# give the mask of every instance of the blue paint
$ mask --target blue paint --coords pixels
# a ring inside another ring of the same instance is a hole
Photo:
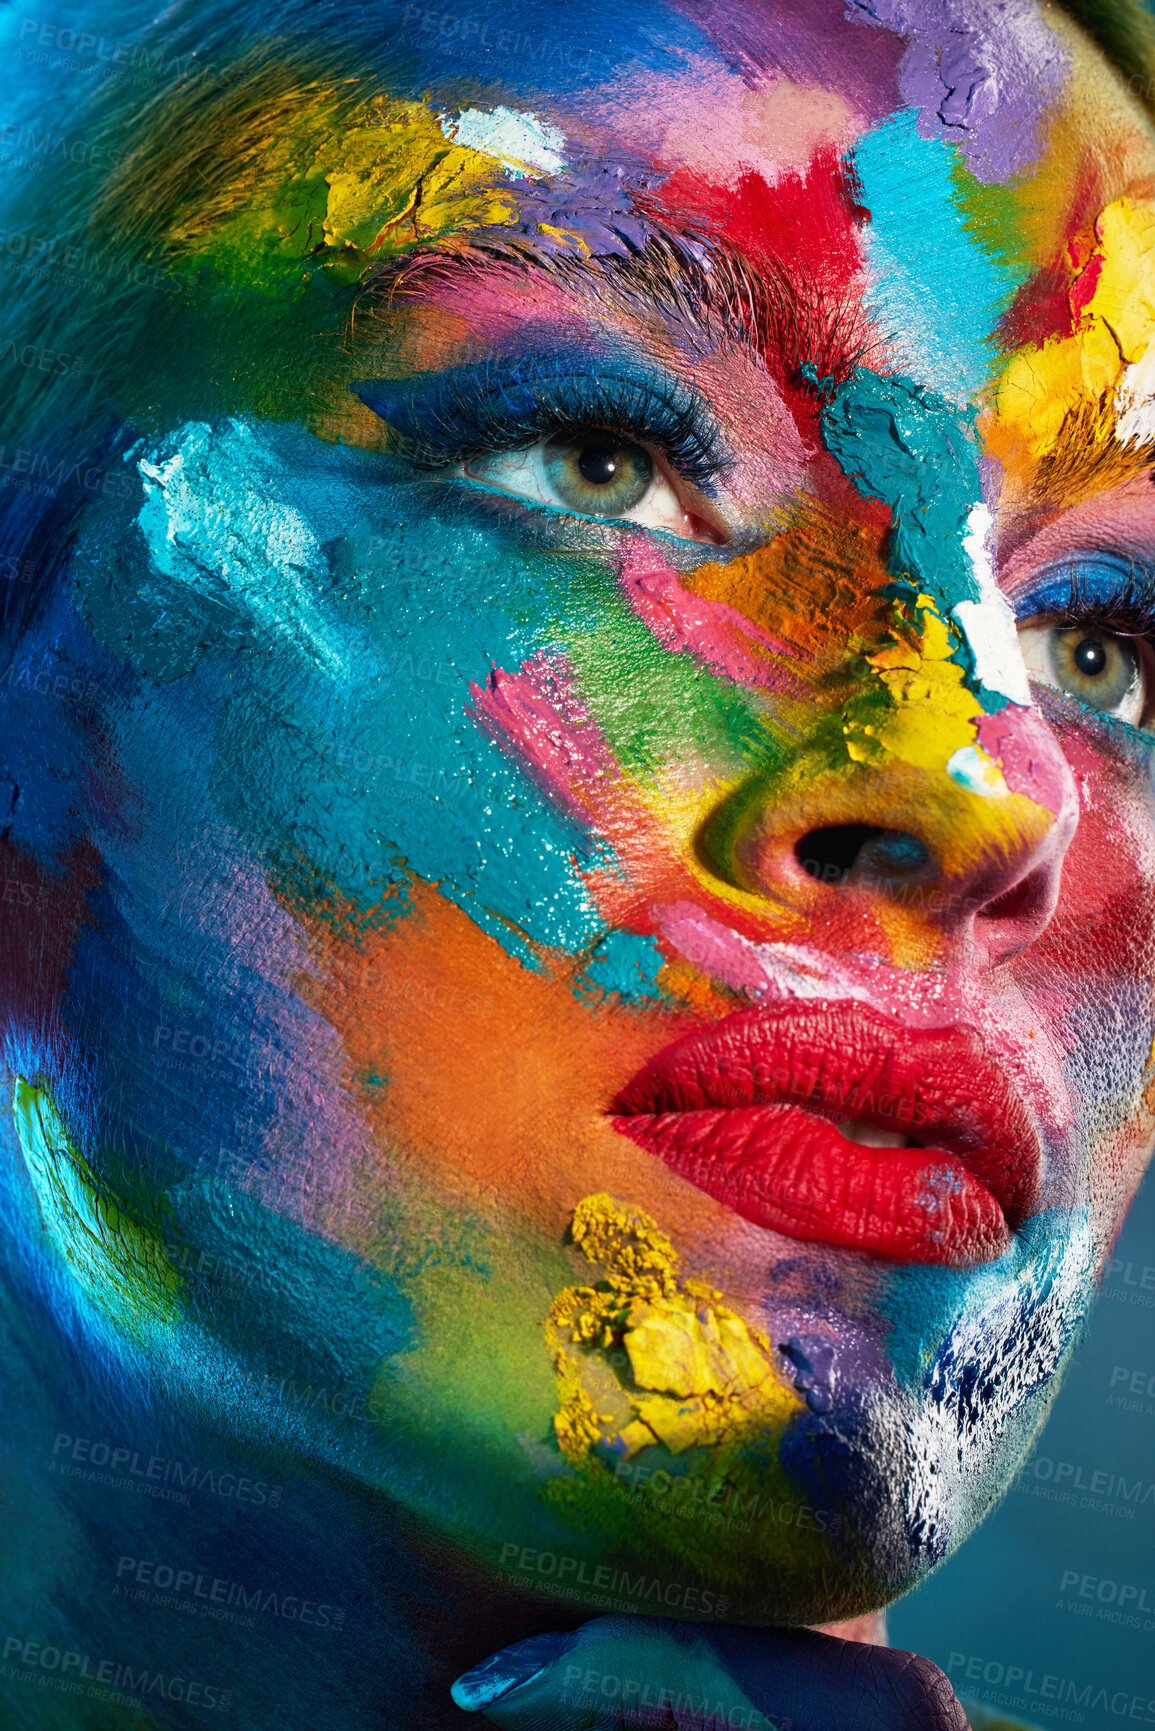
[[[832,396],[821,414],[821,429],[825,443],[845,473],[865,496],[887,503],[894,519],[887,562],[891,572],[939,599],[946,614],[962,600],[981,601],[982,595],[962,542],[969,510],[980,499],[979,452],[971,414],[961,412],[945,399],[902,375],[883,377],[860,367]]]
[[[420,480],[391,460],[321,444],[299,430],[228,423],[221,427],[185,426],[164,449],[143,458],[150,494],[133,525],[113,509],[80,549],[84,610],[101,639],[148,678],[168,681],[166,708],[187,718],[187,728],[170,724],[172,753],[158,759],[147,729],[128,729],[122,751],[150,809],[191,810],[207,780],[209,797],[196,822],[228,821],[255,856],[275,865],[305,857],[318,881],[370,911],[412,873],[435,884],[513,955],[535,967],[539,949],[582,950],[605,930],[572,863],[599,859],[594,842],[548,803],[519,768],[476,726],[469,712],[469,684],[482,684],[495,664],[509,668],[556,640],[553,624],[573,563],[528,549],[500,526],[469,516],[460,493]],[[205,716],[216,716],[216,745],[206,761]],[[421,546],[414,546],[413,521],[422,521]]]
[[[884,378],[862,367],[833,392],[820,417],[824,443],[862,495],[885,502],[893,513],[887,565],[898,581],[894,594],[909,603],[920,590],[934,597],[944,618],[961,602],[983,603],[985,597],[963,541],[970,510],[982,497],[974,412],[961,412],[939,395],[900,375]],[[996,713],[1007,705],[1007,695],[977,678],[973,654],[962,632],[952,657],[964,670],[973,691],[985,710]]]
[[[590,961],[577,977],[578,991],[616,994],[626,1001],[658,999],[661,995],[657,983],[657,977],[665,959],[656,941],[651,937],[615,929],[598,941]]]
[[[597,85],[617,85],[625,76],[684,76],[686,60],[718,61],[717,45],[680,10],[628,0],[609,11],[567,7],[562,14],[551,0],[516,0],[501,8],[500,18],[411,5],[405,0],[393,0],[384,7],[366,7],[361,35],[376,59],[386,44],[391,52],[391,88],[401,89],[400,68],[404,64],[407,92],[419,100],[433,86],[442,86],[439,96],[462,80],[460,106],[492,106],[502,95],[532,109],[549,90],[552,104],[569,92],[586,95]]]
[[[950,399],[965,402],[985,385],[996,357],[990,336],[1017,289],[1020,275],[969,232],[958,202],[958,150],[951,142],[919,136],[915,113],[906,109],[890,118],[858,141],[851,159],[871,220],[863,232],[872,284],[866,301],[883,336],[896,358],[927,384]]]

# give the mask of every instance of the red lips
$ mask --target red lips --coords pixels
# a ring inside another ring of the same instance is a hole
[[[956,1265],[991,1260],[1007,1250],[1011,1233],[1032,1210],[1042,1164],[1039,1140],[1025,1105],[971,1031],[963,1028],[912,1030],[861,1004],[786,1003],[743,1012],[677,1042],[649,1062],[613,1103],[614,1125],[693,1184],[752,1222],[796,1238],[913,1262]],[[876,1148],[851,1141],[834,1126],[850,1120],[909,1137],[917,1146]]]

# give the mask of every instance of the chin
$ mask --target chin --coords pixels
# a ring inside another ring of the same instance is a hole
[[[591,1615],[613,1612],[754,1624],[823,1624],[865,1616],[902,1595],[957,1548],[1004,1493],[1044,1417],[1075,1339],[1089,1291],[1087,1238],[1077,1218],[1054,1211],[1025,1223],[1001,1258],[976,1268],[902,1265],[758,1232],[774,1292],[754,1299],[692,1272],[648,1214],[603,1193],[583,1198],[572,1223],[575,1279],[554,1298],[544,1329],[555,1377],[555,1408],[549,1428],[509,1438],[499,1514],[492,1477],[476,1482],[488,1537],[470,1549],[503,1590]]]

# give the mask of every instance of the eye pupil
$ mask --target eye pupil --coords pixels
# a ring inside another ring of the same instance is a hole
[[[1085,638],[1074,648],[1072,658],[1076,667],[1081,674],[1087,677],[1095,677],[1102,674],[1107,664],[1107,653],[1102,643],[1094,638]]]
[[[605,445],[589,445],[582,450],[577,462],[577,468],[585,481],[594,486],[606,486],[617,477],[620,466],[619,455],[613,448]]]

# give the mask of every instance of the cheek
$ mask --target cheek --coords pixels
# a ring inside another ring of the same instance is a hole
[[[1126,759],[1108,751],[1070,726],[1058,729],[1063,749],[1074,775],[1080,798],[1080,821],[1064,863],[1059,905],[1043,945],[1052,947],[1061,938],[1066,970],[1076,991],[1082,980],[1155,981],[1155,799],[1152,792],[1152,771],[1155,767],[1155,741],[1138,743]]]
[[[387,928],[347,933],[313,922],[309,933],[322,965],[304,989],[342,1042],[349,1087],[369,1128],[377,1179],[366,1169],[369,1185],[404,1172],[454,1205],[487,1193],[503,1212],[559,1238],[581,1194],[615,1183],[629,1185],[628,1169],[641,1163],[637,1151],[605,1122],[604,1107],[642,1061],[653,1038],[648,1017],[584,1002],[576,963],[542,954],[536,968],[524,967],[439,892],[415,881],[407,913]]]
[[[1041,940],[1024,959],[1020,977],[1039,1006],[1062,1060],[1072,1098],[1078,1103],[1081,1137],[1098,1242],[1111,1241],[1146,1163],[1155,1124],[1155,1089],[1152,1071],[1152,1037],[1155,1030],[1155,816],[1150,777],[1151,747],[1138,740],[1127,756],[1055,713],[1050,717],[1075,776],[1080,795],[1081,819],[1064,863],[1058,908]]]

